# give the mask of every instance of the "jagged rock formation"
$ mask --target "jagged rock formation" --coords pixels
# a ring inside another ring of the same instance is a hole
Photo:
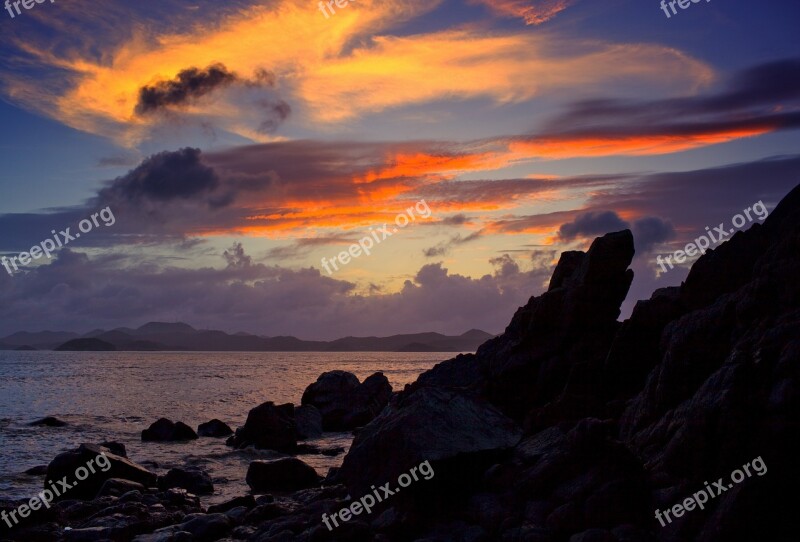
[[[797,457],[800,402],[800,188],[796,188],[762,225],[756,225],[699,258],[682,287],[662,289],[637,304],[631,318],[621,324],[615,321],[632,279],[633,240],[628,230],[598,238],[587,252],[564,252],[547,291],[518,310],[504,334],[485,343],[474,355],[460,356],[436,366],[411,385],[356,438],[339,474],[351,490],[369,483],[392,481],[411,463],[429,456],[434,467],[443,465],[440,443],[415,440],[415,436],[436,429],[437,419],[408,413],[416,396],[443,393],[466,395],[502,412],[524,432],[522,440],[487,469],[485,462],[465,460],[473,451],[458,453],[464,469],[459,484],[437,478],[437,485],[424,491],[437,494],[439,506],[430,507],[430,498],[405,499],[386,506],[397,521],[380,524],[389,539],[455,540],[477,533],[489,540],[652,540],[669,541],[788,540],[794,533],[785,501],[798,502],[791,489],[800,478],[791,458]],[[702,509],[687,513],[662,527],[654,518],[654,509],[668,509],[701,488],[760,456],[771,472],[734,485]],[[379,457],[393,449],[391,465],[376,472],[366,458]],[[475,427],[479,415],[464,421],[465,426],[446,424],[450,434]]]

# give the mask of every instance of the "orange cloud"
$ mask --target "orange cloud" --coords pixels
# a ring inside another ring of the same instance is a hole
[[[487,6],[500,15],[512,17],[517,17],[523,19],[527,25],[539,25],[553,18],[559,13],[575,3],[576,0],[473,0],[473,3],[479,3]]]
[[[539,94],[588,85],[599,90],[626,82],[651,84],[663,90],[694,88],[711,83],[714,73],[706,64],[668,47],[644,44],[618,45],[529,32],[493,34],[460,29],[405,36],[387,35],[392,27],[433,10],[441,0],[363,0],[327,19],[312,6],[285,0],[233,11],[212,24],[202,22],[181,33],[152,35],[145,21],[131,21],[131,37],[100,58],[88,52],[105,49],[110,36],[86,34],[84,47],[68,49],[18,42],[35,65],[59,74],[57,85],[45,85],[18,73],[4,73],[5,92],[15,100],[77,129],[110,137],[130,147],[150,137],[163,119],[135,115],[141,87],[175,78],[181,71],[194,67],[202,69],[220,62],[230,72],[247,79],[262,69],[276,74],[277,92],[298,112],[298,120],[334,124],[387,109],[441,100],[485,98],[500,104],[527,101]],[[180,114],[259,142],[275,139],[258,132],[254,112],[255,90],[227,87],[182,110]]]

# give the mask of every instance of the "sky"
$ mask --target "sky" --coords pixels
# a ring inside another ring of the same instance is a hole
[[[345,0],[327,7],[311,0],[247,1],[56,1],[7,6],[0,14],[0,253],[0,337],[17,331],[114,329],[158,321],[183,321],[200,328],[319,339],[432,331],[457,335],[475,327],[498,334],[528,297],[544,292],[561,251],[587,249],[595,237],[629,227],[635,236],[634,281],[620,318],[657,288],[680,285],[697,254],[665,266],[664,259],[720,225],[727,234],[761,221],[787,193],[800,181],[800,32],[800,4],[795,0],[750,1],[722,0],[660,4],[658,0]]]

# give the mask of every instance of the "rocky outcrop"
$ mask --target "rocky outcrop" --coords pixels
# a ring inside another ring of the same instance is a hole
[[[291,453],[297,446],[297,434],[294,410],[294,405],[290,403],[277,406],[272,402],[267,402],[249,411],[244,427],[237,429],[234,435],[228,440],[228,444],[238,448],[244,448],[248,446],[259,448]]]
[[[383,373],[374,373],[361,384],[354,374],[343,371],[332,371],[321,374],[316,382],[307,387],[302,397],[302,405],[311,405],[317,408],[322,416],[322,423],[324,431],[348,431],[369,423],[388,403],[392,393],[391,386]]]
[[[272,461],[252,461],[248,469],[246,479],[248,485],[256,492],[277,491],[292,491],[319,486],[321,479],[313,468],[297,458],[285,458]]]
[[[192,428],[180,421],[173,423],[170,419],[162,418],[151,424],[149,428],[142,431],[141,437],[142,441],[150,441],[161,442],[178,441],[195,440],[199,437]]]

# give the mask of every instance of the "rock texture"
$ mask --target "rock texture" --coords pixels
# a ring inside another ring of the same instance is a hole
[[[272,402],[267,402],[249,411],[245,425],[237,430],[227,443],[237,448],[244,448],[248,446],[253,446],[257,448],[286,452],[293,452],[297,445],[297,434],[294,409],[294,405],[290,403],[277,406]]]

